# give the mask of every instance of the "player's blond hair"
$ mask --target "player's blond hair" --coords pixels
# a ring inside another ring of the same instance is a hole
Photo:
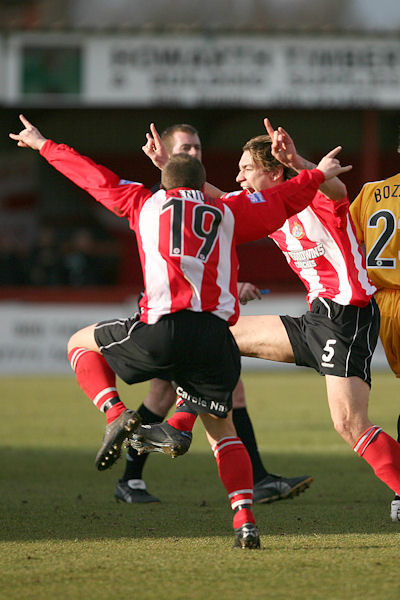
[[[275,172],[281,166],[283,169],[284,180],[289,179],[297,174],[294,170],[281,164],[271,153],[271,137],[265,134],[263,135],[257,136],[248,140],[241,150],[249,152],[254,162],[260,164],[266,172]]]

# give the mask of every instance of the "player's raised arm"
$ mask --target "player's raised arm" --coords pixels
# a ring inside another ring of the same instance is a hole
[[[142,148],[143,152],[147,155],[156,167],[162,170],[168,160],[169,156],[164,144],[153,122],[150,125],[150,132],[152,133],[147,133],[146,136],[147,142]]]
[[[264,122],[267,132],[272,141],[271,146],[271,152],[274,157],[286,166],[291,168],[297,172],[303,169],[312,169],[316,167],[315,163],[309,161],[298,154],[293,140],[289,134],[283,127],[278,127],[275,131],[267,117]],[[325,182],[320,185],[320,191],[329,198],[333,200],[342,200],[347,194],[346,185],[336,176],[327,176]],[[349,171],[352,167],[348,166],[336,174],[341,174]],[[337,147],[335,157],[342,147]],[[334,165],[331,162],[331,167]]]
[[[352,169],[352,165],[341,166],[339,159],[336,158],[337,154],[342,150],[342,146],[337,146],[322,158],[320,162],[318,163],[317,168],[324,173],[326,182],[337,177],[337,176],[347,172]]]
[[[24,148],[29,148],[40,151],[42,147],[47,140],[33,124],[29,122],[24,115],[20,114],[19,117],[24,127],[18,134],[10,133],[9,136],[12,139],[16,141],[18,146]]]

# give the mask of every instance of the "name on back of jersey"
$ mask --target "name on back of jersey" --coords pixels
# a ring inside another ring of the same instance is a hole
[[[390,184],[392,185],[386,184],[375,189],[374,194],[375,201],[378,203],[382,200],[387,199],[391,197],[396,198],[400,198],[400,184]]]

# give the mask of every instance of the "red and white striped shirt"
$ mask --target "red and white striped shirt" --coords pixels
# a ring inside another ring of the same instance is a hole
[[[302,171],[297,177],[262,193],[249,194],[245,191],[228,194],[226,199],[208,199],[201,191],[182,188],[167,191],[161,190],[153,194],[140,183],[122,180],[111,171],[65,145],[48,140],[41,149],[41,154],[49,163],[117,215],[128,219],[130,227],[136,234],[146,292],[141,301],[141,320],[150,324],[157,322],[163,315],[186,309],[198,312],[210,312],[232,324],[236,323],[239,313],[237,286],[238,260],[235,245],[265,237],[283,224],[289,216],[303,209],[313,198],[325,176],[318,170]]]
[[[270,236],[283,252],[290,266],[303,282],[308,292],[307,299],[309,306],[316,297],[328,298],[342,305],[366,306],[376,289],[368,279],[364,256],[355,234],[354,226],[349,213],[349,203],[347,197],[340,201],[333,201],[319,191],[310,205],[296,215],[289,218],[281,228]]]

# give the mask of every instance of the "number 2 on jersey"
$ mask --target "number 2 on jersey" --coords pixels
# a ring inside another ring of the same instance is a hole
[[[367,264],[367,268],[373,268],[396,269],[396,258],[384,258],[380,256],[394,235],[396,230],[396,217],[392,212],[386,209],[382,209],[374,213],[369,217],[368,224],[368,228],[377,228],[379,220],[384,220],[384,228],[367,255],[366,260]]]

